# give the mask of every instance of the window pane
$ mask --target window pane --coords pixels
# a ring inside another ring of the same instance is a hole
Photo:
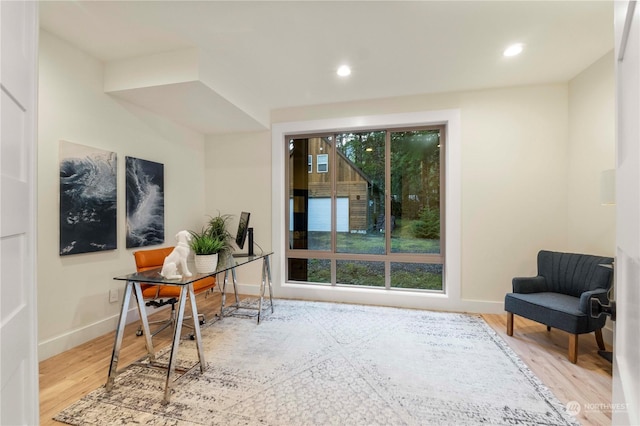
[[[346,133],[336,135],[337,153],[336,187],[337,191],[336,217],[337,225],[337,253],[368,253],[385,254],[384,222],[385,200],[384,194],[385,182],[385,131],[374,131],[374,132]]]
[[[383,287],[385,286],[384,277],[384,262],[354,261],[342,261],[340,260],[336,262],[336,278],[337,284],[343,284],[361,286],[370,286]]]
[[[331,188],[330,175],[326,173],[309,172],[309,159],[314,156],[321,157],[317,153],[330,151],[332,141],[332,137],[293,139],[289,141],[289,248],[300,250],[331,250]]]
[[[318,154],[317,157],[317,169],[318,173],[327,173],[328,171],[328,154]]]
[[[445,187],[441,167],[444,155],[443,126],[409,130],[341,131],[336,133],[314,136],[303,135],[288,137],[288,217],[289,243],[287,258],[287,280],[302,283],[370,287],[443,291],[443,239],[441,219],[444,215],[444,205],[440,201]],[[350,260],[344,260],[346,252]]]
[[[391,253],[441,253],[440,237],[440,130],[421,130],[418,131],[391,132],[391,220],[392,234]]]
[[[295,281],[315,283],[331,283],[331,262],[327,259],[304,259],[288,258],[288,281]]]
[[[400,288],[421,289],[436,290],[443,291],[443,265],[438,264],[405,263],[391,262],[391,287]]]

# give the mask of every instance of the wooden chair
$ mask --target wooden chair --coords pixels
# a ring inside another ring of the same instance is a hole
[[[165,320],[152,322],[149,324],[161,324],[158,328],[152,332],[152,336],[154,336],[166,328],[174,325],[176,320],[176,314],[175,305],[178,301],[180,293],[180,287],[176,286],[158,285],[142,283],[141,286],[142,293],[146,306],[151,306],[157,308],[171,304],[171,310],[169,318]],[[137,251],[133,253],[135,259],[137,271],[140,272],[151,269],[163,267],[164,260],[172,251],[174,247],[166,247],[155,249]],[[206,277],[193,283],[194,293],[196,295],[212,291],[216,284],[215,277]],[[204,324],[205,318],[203,314],[198,314],[201,324]],[[142,326],[140,325],[136,333],[138,336],[142,336]],[[183,325],[191,328],[193,327],[185,322]]]
[[[599,349],[605,350],[602,332],[606,320],[605,316],[591,317],[592,298],[604,305],[609,303],[608,292],[612,283],[612,270],[602,265],[612,265],[614,258],[582,254],[556,252],[540,250],[537,257],[538,275],[534,277],[517,277],[512,280],[513,292],[505,295],[505,309],[507,313],[507,336],[513,336],[513,323],[515,314],[546,325],[549,332],[553,327],[569,333],[568,359],[572,363],[577,363],[578,349],[578,334],[594,333]]]

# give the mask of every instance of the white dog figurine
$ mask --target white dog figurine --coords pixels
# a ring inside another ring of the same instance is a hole
[[[176,234],[177,245],[169,255],[165,258],[162,269],[160,273],[164,278],[171,279],[181,279],[182,275],[178,274],[178,266],[185,277],[191,277],[192,273],[188,270],[187,263],[187,259],[190,252],[189,242],[191,241],[191,235],[188,231],[184,230]]]

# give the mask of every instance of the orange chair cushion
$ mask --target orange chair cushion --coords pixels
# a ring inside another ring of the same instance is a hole
[[[174,247],[165,247],[167,248],[162,248],[147,250],[137,251],[133,253],[135,260],[138,273],[139,272],[155,268],[162,267],[164,262],[164,259],[173,251]]]
[[[151,269],[162,267],[165,259],[173,250],[174,247],[167,247],[165,248],[137,251],[133,253],[136,263],[137,271],[140,272]],[[178,297],[180,294],[180,286],[160,286],[142,283],[141,285],[142,293],[144,298]],[[211,276],[198,280],[193,283],[194,292],[196,295],[209,289],[214,287],[216,284],[215,276]]]

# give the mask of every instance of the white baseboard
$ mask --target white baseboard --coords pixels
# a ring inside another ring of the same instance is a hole
[[[603,339],[607,345],[613,346],[613,330],[611,322],[608,319],[607,322],[602,330]]]
[[[362,304],[385,306],[392,306],[404,308],[475,313],[489,313],[496,314],[505,313],[503,302],[468,300],[464,299],[454,304],[446,301],[446,297],[440,294],[397,291],[384,293],[378,289],[369,290],[360,288],[356,289],[341,287],[290,285],[281,297],[287,299],[291,299]],[[254,296],[259,296],[259,285],[237,283],[239,294]],[[274,288],[274,298],[279,297],[278,289]],[[264,296],[268,296],[267,291]]]
[[[88,325],[62,334],[38,343],[38,360],[42,361],[87,342],[93,339],[114,331],[117,326],[119,314],[117,314]],[[135,306],[128,310],[127,314],[126,325],[139,320],[139,314]],[[160,312],[161,309],[168,309],[168,306],[160,309],[154,309],[153,313]]]

